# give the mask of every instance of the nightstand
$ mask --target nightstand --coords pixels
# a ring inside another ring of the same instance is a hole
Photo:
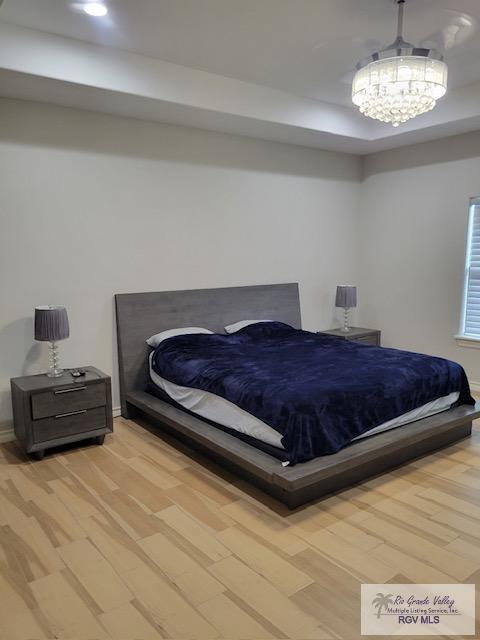
[[[329,335],[337,337],[341,339],[352,341],[373,346],[381,346],[381,331],[379,330],[355,327],[351,327],[349,332],[343,332],[340,328],[316,332],[319,334]]]
[[[15,434],[27,453],[32,455],[38,459],[42,459],[47,449],[85,439],[94,438],[97,444],[103,444],[105,434],[113,431],[111,388],[111,378],[94,367],[85,367],[85,375],[79,378],[74,378],[70,375],[69,370],[65,370],[63,376],[56,378],[49,378],[44,374],[20,377],[11,379],[11,387]]]

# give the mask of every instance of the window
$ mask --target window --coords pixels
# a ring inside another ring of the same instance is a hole
[[[463,305],[460,331],[463,336],[480,340],[480,197],[470,200],[470,206],[468,232],[466,256],[465,277]]]

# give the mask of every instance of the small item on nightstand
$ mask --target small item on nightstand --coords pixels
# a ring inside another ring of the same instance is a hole
[[[86,375],[84,374],[86,373],[84,369],[74,369],[70,371],[71,376],[74,378],[78,378]]]

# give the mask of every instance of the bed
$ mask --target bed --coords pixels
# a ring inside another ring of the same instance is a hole
[[[189,291],[116,294],[117,329],[122,415],[132,418],[139,415],[198,449],[219,463],[231,469],[292,508],[386,470],[413,458],[447,445],[469,435],[473,419],[480,414],[480,407],[464,404],[391,430],[357,440],[337,452],[286,467],[266,448],[259,448],[246,439],[241,439],[227,429],[221,429],[213,422],[195,415],[161,395],[149,393],[149,356],[151,349],[144,343],[147,337],[160,331],[183,326],[201,326],[220,333],[227,324],[246,318],[267,318],[300,330],[301,324],[298,284],[279,284]]]

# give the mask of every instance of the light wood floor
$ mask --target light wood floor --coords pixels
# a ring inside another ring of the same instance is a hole
[[[480,583],[480,433],[477,429],[471,439],[293,513],[184,448],[178,449],[134,423],[116,419],[114,432],[102,447],[84,446],[50,455],[40,462],[28,462],[14,443],[0,446],[0,640],[51,638],[138,640],[163,638],[280,639],[360,638],[359,599],[361,582]]]

